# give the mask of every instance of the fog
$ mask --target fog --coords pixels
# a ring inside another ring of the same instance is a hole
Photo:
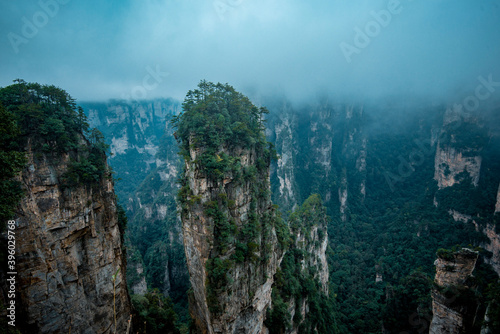
[[[500,95],[500,3],[496,0],[348,0],[310,1],[286,0],[121,0],[109,1],[43,0],[39,1],[3,1],[0,5],[0,56],[0,86],[7,86],[16,78],[59,86],[81,101],[111,99],[148,99],[160,97],[172,97],[180,99],[202,79],[230,84],[242,92],[252,95],[284,95],[293,101],[304,101],[319,94],[327,94],[338,99],[358,100],[379,98],[422,99],[438,103],[450,103],[474,93],[482,78],[493,82],[490,93]]]

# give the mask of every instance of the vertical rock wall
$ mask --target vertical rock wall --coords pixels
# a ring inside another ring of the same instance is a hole
[[[199,168],[195,162],[199,156],[199,149],[190,149],[190,161],[186,161],[185,170],[185,189],[180,191],[189,192],[182,213],[184,243],[192,290],[190,305],[190,312],[200,333],[251,333],[255,334],[263,332],[263,322],[267,308],[270,307],[273,277],[279,265],[282,253],[279,246],[275,229],[270,222],[275,215],[268,191],[259,198],[255,198],[253,187],[260,185],[269,188],[269,164],[262,173],[258,171],[255,179],[238,178],[232,173],[225,174],[223,180],[217,181],[210,180]],[[255,167],[258,152],[239,148],[231,152],[223,148],[219,155],[225,153],[239,161],[242,171],[249,170]],[[222,227],[216,223],[213,212],[218,207],[223,218],[222,223],[230,222],[231,230],[227,246],[221,251],[220,236]],[[238,243],[238,231],[256,227],[255,240],[243,245]],[[253,247],[253,253],[248,259],[249,249],[242,259],[234,260],[239,256],[238,247]],[[252,226],[251,220],[257,218],[258,226]],[[229,203],[226,210],[224,203]]]
[[[429,334],[459,333],[467,333],[469,319],[476,309],[475,305],[469,305],[463,302],[466,299],[462,298],[469,292],[469,288],[465,285],[466,281],[473,273],[478,256],[478,253],[465,248],[458,252],[446,254],[446,256],[441,256],[435,261],[436,271],[435,281],[436,286],[432,292],[432,301],[433,317],[429,330]]]
[[[294,243],[287,252],[283,261],[289,256],[293,256],[299,251],[302,257],[299,263],[300,269],[293,272],[296,274],[300,271],[300,276],[305,277],[318,281],[320,290],[324,297],[328,296],[329,274],[328,265],[326,257],[326,253],[328,245],[327,218],[325,210],[318,195],[311,195],[301,207],[291,215],[289,224]],[[299,334],[299,328],[304,321],[308,320],[309,306],[309,295],[301,295],[300,298],[293,296],[288,300],[288,310],[292,324],[287,331],[288,334]],[[300,317],[295,317],[296,313],[300,313]]]
[[[438,184],[439,189],[450,187],[459,182],[460,180],[456,178],[461,172],[467,172],[470,176],[473,184],[477,186],[479,181],[482,158],[481,156],[467,156],[463,153],[452,147],[448,147],[438,143],[435,160],[435,175],[434,177]]]
[[[281,119],[276,125],[274,129],[274,140],[277,150],[281,153],[280,158],[277,162],[275,173],[279,183],[279,188],[277,189],[279,193],[280,206],[284,211],[291,210],[297,205],[296,174],[295,176],[295,160],[297,151],[293,133],[296,121],[294,117],[288,113],[285,112],[280,115]],[[287,111],[286,106],[282,107]]]
[[[497,199],[495,207],[495,213],[496,213],[500,212],[500,184],[499,187],[497,195]]]
[[[61,183],[61,177],[67,169],[70,155],[42,154],[28,151],[28,164],[21,177],[26,193],[20,205],[16,221],[18,225],[16,232],[19,280],[18,285],[20,301],[23,305],[24,311],[19,320],[34,333],[111,333],[115,331],[114,325],[113,302],[114,296],[112,276],[118,271],[115,291],[117,327],[121,334],[125,331],[130,312],[130,306],[125,278],[125,262],[117,216],[115,193],[112,181],[103,178],[98,186],[63,189]]]
[[[482,161],[482,157],[479,152],[482,148],[480,144],[476,147],[476,143],[472,141],[478,138],[464,138],[470,134],[465,132],[473,130],[477,131],[479,127],[478,120],[467,114],[461,111],[448,109],[443,116],[443,127],[438,142],[435,159],[435,171],[434,178],[438,183],[439,189],[450,187],[461,181],[459,177],[461,173],[465,172],[469,174],[472,184],[478,186]]]
[[[276,105],[270,110],[276,117],[270,117],[267,134],[268,138],[275,143],[280,158],[277,163],[277,168],[273,169],[271,177],[275,203],[279,204],[282,211],[286,214],[292,211],[312,193],[320,194],[329,210],[345,218],[349,208],[349,200],[363,200],[366,195],[367,151],[367,137],[363,130],[364,109],[363,105],[354,105],[332,104],[326,100],[303,107],[294,109],[289,103],[285,102]]]

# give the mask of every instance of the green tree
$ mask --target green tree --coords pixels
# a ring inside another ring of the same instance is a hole
[[[13,218],[18,202],[21,200],[23,193],[20,182],[13,179],[19,173],[26,163],[25,153],[18,150],[17,142],[20,131],[15,120],[14,115],[6,110],[0,101],[0,191],[2,195],[0,198],[0,230],[3,231],[7,220]]]
[[[157,288],[147,292],[145,296],[136,295],[132,295],[131,300],[137,314],[134,320],[134,328],[140,332],[138,333],[159,334],[179,334],[180,332],[177,322],[177,316],[173,308],[173,305],[169,298],[164,297]]]

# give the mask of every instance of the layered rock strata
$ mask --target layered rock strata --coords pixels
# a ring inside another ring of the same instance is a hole
[[[242,176],[238,177],[231,171],[218,181],[210,179],[200,168],[196,162],[202,151],[194,148],[190,150],[190,159],[185,162],[185,188],[180,190],[188,193],[182,212],[184,243],[192,290],[190,305],[190,312],[200,333],[260,333],[264,331],[263,323],[267,308],[270,307],[273,277],[278,267],[282,255],[272,221],[276,216],[270,199],[269,188],[269,165],[255,174],[255,178]],[[237,160],[244,174],[256,167],[259,152],[241,148],[231,150],[224,148],[220,151],[219,156],[227,154]],[[253,190],[258,185],[263,186],[261,195],[257,199]],[[241,240],[245,230],[254,238]]]
[[[18,295],[22,308],[19,321],[30,333],[115,333],[114,316],[114,302],[116,307],[116,320],[118,332],[125,332],[131,309],[125,279],[125,257],[122,251],[122,238],[118,223],[116,201],[112,179],[103,178],[97,186],[80,186],[76,188],[63,188],[62,177],[67,170],[70,159],[68,154],[61,155],[34,153],[28,149],[28,163],[20,178],[25,188],[25,196],[20,204],[16,221],[17,225],[16,234],[18,265]]]
[[[436,274],[434,282],[436,287],[432,290],[432,302],[433,316],[429,331],[430,334],[458,333],[467,333],[471,308],[475,309],[475,305],[468,305],[466,296],[470,292],[466,284],[467,279],[472,275],[478,258],[478,253],[469,249],[464,248],[456,253],[447,252],[445,255],[440,255],[435,262],[436,270]]]

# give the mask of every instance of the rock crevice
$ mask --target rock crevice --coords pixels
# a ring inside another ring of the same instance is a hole
[[[435,262],[436,270],[435,282],[435,287],[432,292],[432,304],[433,316],[429,331],[430,334],[458,333],[467,333],[471,312],[475,311],[475,305],[471,306],[464,302],[465,298],[470,291],[466,284],[467,279],[472,276],[478,257],[478,253],[469,249],[463,248],[462,250],[453,253],[448,251],[442,254],[438,254],[438,258]]]
[[[17,246],[20,301],[23,306],[22,321],[30,331],[42,333],[68,332],[87,333],[109,333],[114,331],[113,308],[113,283],[112,276],[116,274],[115,289],[118,331],[124,332],[130,312],[130,306],[125,279],[125,262],[119,225],[113,183],[110,179],[102,178],[98,185],[91,187],[82,185],[75,188],[67,188],[62,185],[63,174],[67,171],[70,158],[69,153],[60,156],[36,153],[28,149],[28,165],[19,177],[25,188],[25,197],[20,203],[16,219],[17,225]]]

